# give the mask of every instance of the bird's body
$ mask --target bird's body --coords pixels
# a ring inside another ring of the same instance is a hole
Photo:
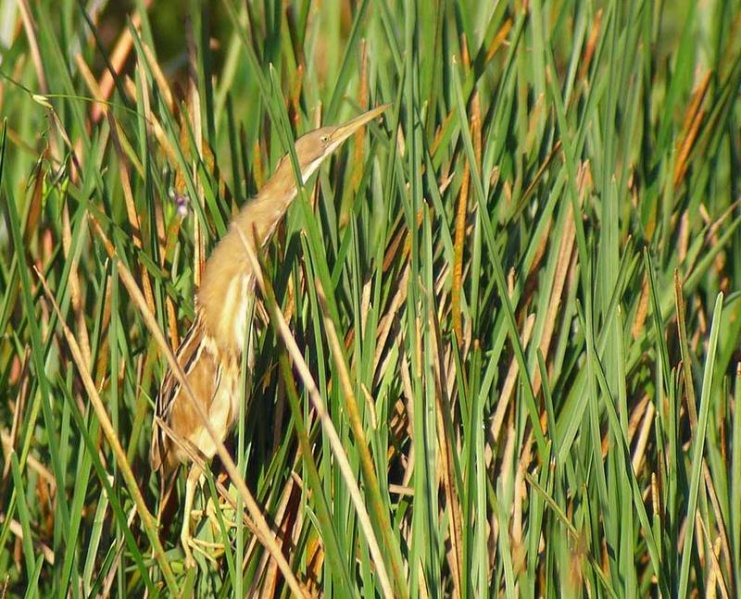
[[[163,477],[188,460],[189,450],[197,453],[207,461],[214,457],[218,446],[206,429],[194,401],[198,402],[222,442],[230,431],[238,417],[243,391],[240,386],[244,349],[250,350],[247,340],[250,324],[248,306],[254,296],[255,278],[246,245],[254,252],[265,245],[298,192],[292,163],[287,155],[280,161],[274,175],[257,196],[241,210],[231,223],[228,233],[223,237],[207,260],[201,284],[196,296],[196,317],[188,333],[175,353],[192,393],[192,398],[173,371],[166,372],[157,401],[150,458],[152,469],[161,471]],[[304,183],[345,140],[362,126],[382,113],[389,106],[383,105],[339,126],[322,128],[308,133],[297,140],[295,149]],[[193,466],[186,486],[185,515],[181,538],[188,561],[192,562],[189,549],[189,515],[195,487],[200,471]],[[253,366],[248,358],[248,369]]]

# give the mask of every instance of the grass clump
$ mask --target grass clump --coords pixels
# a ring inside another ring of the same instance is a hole
[[[225,3],[174,8],[137,2],[128,14],[108,3],[85,8],[74,2],[10,3],[0,30],[0,207],[0,427],[4,460],[0,490],[0,587],[6,595],[227,595],[307,593],[408,596],[738,594],[741,559],[741,421],[738,415],[739,263],[741,16],[738,3],[546,2],[523,3]],[[231,449],[240,476],[225,478],[215,463],[199,502],[221,497],[223,503],[195,529],[199,539],[224,545],[199,557],[197,570],[184,571],[177,534],[183,515],[175,512],[161,530],[154,519],[161,489],[147,462],[153,405],[168,353],[187,330],[203,262],[236,210],[262,187],[297,135],[322,123],[335,124],[388,101],[387,115],[345,146],[306,188],[264,256],[266,288],[257,307],[256,365]],[[256,529],[252,500],[272,532],[269,540]],[[284,555],[289,570],[279,570],[274,552]]]

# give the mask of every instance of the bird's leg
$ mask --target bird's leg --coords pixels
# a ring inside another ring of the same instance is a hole
[[[216,563],[212,550],[216,550],[216,554],[224,552],[224,543],[216,542],[211,542],[192,537],[190,528],[191,522],[194,518],[201,519],[205,513],[212,525],[213,535],[220,534],[221,530],[218,524],[218,518],[210,499],[204,499],[207,503],[205,510],[193,508],[195,492],[198,485],[202,488],[205,477],[198,465],[193,464],[190,469],[186,483],[183,526],[180,537],[185,556],[185,562],[186,568],[195,567],[195,562],[193,558],[191,549],[196,550],[212,562]]]
[[[180,537],[182,546],[185,554],[185,566],[189,569],[195,567],[195,562],[192,555],[190,547],[191,541],[190,522],[195,492],[199,479],[202,475],[199,466],[192,464],[186,482],[185,500],[183,520],[183,524]]]
[[[218,496],[218,500],[215,499],[207,504],[205,512],[211,524],[214,536],[221,535],[222,531],[221,524],[222,521],[227,530],[236,526],[236,510],[233,502],[229,501],[235,499],[229,489],[230,497]]]

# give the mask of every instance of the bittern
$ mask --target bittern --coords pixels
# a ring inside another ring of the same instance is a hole
[[[206,262],[201,285],[196,294],[196,318],[175,354],[193,394],[187,392],[169,369],[162,382],[157,402],[150,457],[152,469],[160,472],[163,481],[167,480],[177,467],[188,460],[189,450],[210,461],[217,451],[217,445],[206,429],[194,401],[198,401],[222,443],[235,423],[243,394],[240,388],[242,357],[249,329],[248,306],[254,295],[256,278],[246,245],[253,251],[264,247],[299,190],[290,156],[281,159],[273,176],[256,197],[245,206],[233,220],[227,233],[220,241]],[[328,126],[307,133],[296,141],[295,151],[303,183],[307,181],[327,158],[349,137],[388,108],[385,104],[338,126]],[[193,565],[190,532],[190,518],[196,486],[201,475],[200,467],[193,463],[187,479],[181,540],[188,566]]]

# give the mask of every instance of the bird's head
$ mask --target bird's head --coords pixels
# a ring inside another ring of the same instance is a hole
[[[329,157],[338,147],[364,125],[380,115],[388,108],[390,104],[385,104],[367,112],[341,125],[323,127],[305,134],[296,141],[295,149],[304,183],[313,175],[325,159]]]

